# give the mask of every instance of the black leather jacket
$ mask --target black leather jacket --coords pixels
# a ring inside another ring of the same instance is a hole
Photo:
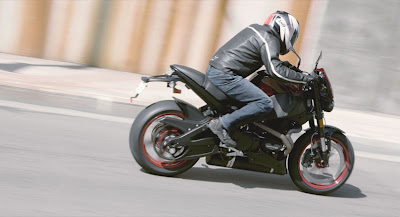
[[[284,62],[279,59],[279,54],[281,53],[279,36],[276,31],[266,25],[252,24],[240,32],[219,49],[211,59],[209,64],[215,68],[227,73],[231,73],[246,77],[254,72],[264,65],[266,68],[266,73],[273,77],[279,78],[289,82],[298,83],[305,83],[313,79],[310,75],[301,73],[301,71],[292,69],[291,65]]]

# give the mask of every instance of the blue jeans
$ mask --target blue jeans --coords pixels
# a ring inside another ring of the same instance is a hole
[[[266,115],[271,111],[273,107],[273,103],[269,96],[256,86],[246,79],[238,75],[234,75],[223,72],[209,65],[206,71],[206,75],[211,82],[227,95],[233,99],[247,104],[241,108],[233,112],[234,113],[227,114],[221,117],[220,120],[223,126],[229,131],[232,125],[238,122],[246,121],[248,119],[252,119],[260,115]]]

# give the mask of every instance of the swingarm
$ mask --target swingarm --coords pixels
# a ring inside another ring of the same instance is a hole
[[[169,125],[175,127],[186,133],[176,137],[167,137],[161,145],[162,147],[167,149],[172,156],[174,156],[174,161],[179,160],[185,160],[194,159],[212,154],[218,153],[218,140],[215,136],[211,136],[207,125],[210,120],[207,118],[201,121],[180,120],[178,119],[166,117],[160,122]],[[186,146],[187,148],[185,152],[175,157],[175,151],[181,146]]]

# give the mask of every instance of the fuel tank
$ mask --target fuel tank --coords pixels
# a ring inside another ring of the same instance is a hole
[[[304,92],[302,89],[300,84],[287,83],[270,77],[266,75],[264,71],[259,71],[257,75],[253,79],[249,80],[258,87],[269,96],[273,96],[277,94],[285,94],[298,95]]]
[[[297,84],[280,81],[279,79],[275,79],[266,75],[264,71],[259,71],[257,75],[253,78],[249,80],[258,87],[269,96],[273,102],[274,108],[275,113],[277,118],[281,118],[295,116],[306,112],[306,106],[305,99],[303,95],[304,91],[301,85]]]

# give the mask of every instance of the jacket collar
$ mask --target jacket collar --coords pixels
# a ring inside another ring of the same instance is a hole
[[[266,24],[264,24],[263,27],[266,28],[266,31],[272,33],[272,35],[273,35],[278,39],[280,39],[280,36],[276,30],[275,30],[270,26]]]

